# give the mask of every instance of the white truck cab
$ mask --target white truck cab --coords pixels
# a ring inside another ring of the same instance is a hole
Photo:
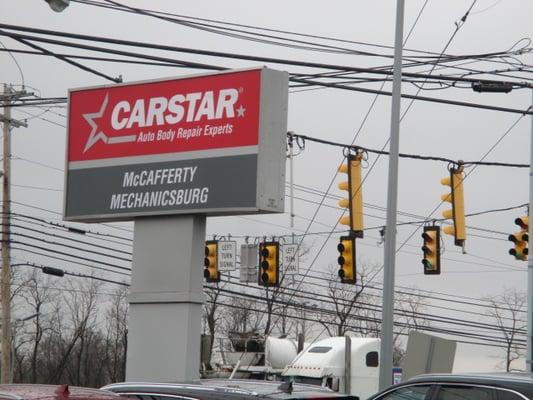
[[[356,396],[362,400],[379,391],[379,358],[380,340],[373,338],[343,337],[330,337],[314,343],[310,345],[297,355],[283,371],[281,376],[288,377],[293,377],[294,381],[299,382],[312,383],[323,386],[327,386],[338,391]],[[348,339],[348,346],[351,347],[351,357],[345,357],[345,348]]]

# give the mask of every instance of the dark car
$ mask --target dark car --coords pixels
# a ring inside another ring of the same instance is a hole
[[[120,400],[120,396],[108,391],[97,389],[64,385],[23,384],[0,384],[0,400],[116,400]]]
[[[243,400],[256,399],[305,400],[310,399],[357,400],[357,397],[337,393],[329,389],[314,385],[300,384],[277,381],[210,379],[206,379],[197,384],[169,383],[118,383],[105,386],[101,389],[109,390],[124,396],[138,400]]]
[[[478,373],[476,374],[430,374],[417,376],[399,384],[390,387],[369,398],[369,400],[529,400],[533,399],[533,374],[527,373]]]

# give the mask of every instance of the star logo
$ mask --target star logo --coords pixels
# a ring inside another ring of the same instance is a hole
[[[90,148],[97,142],[101,140],[105,143],[107,143],[108,139],[104,132],[99,130],[98,126],[94,120],[102,117],[108,104],[109,96],[108,92],[102,103],[98,112],[82,114],[84,118],[91,127],[92,129],[87,142],[84,149],[84,153]]]
[[[84,149],[83,151],[84,153],[100,140],[107,144],[112,144],[130,142],[134,142],[136,139],[136,135],[126,135],[115,137],[109,138],[103,131],[99,129],[98,124],[93,120],[97,119],[102,118],[105,112],[109,99],[109,93],[107,93],[100,107],[99,111],[92,113],[87,113],[83,114],[83,117],[91,127],[92,129]]]
[[[247,108],[245,108],[241,105],[240,104],[239,108],[236,109],[237,113],[237,117],[244,117],[244,116],[246,109]]]

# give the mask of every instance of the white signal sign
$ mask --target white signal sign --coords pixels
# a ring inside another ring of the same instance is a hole
[[[298,244],[284,244],[283,247],[283,260],[282,264],[283,268],[283,275],[294,275],[298,274],[299,270]]]
[[[218,267],[219,271],[232,271],[236,270],[236,241],[218,241]]]
[[[259,248],[258,244],[242,244],[241,247],[241,253],[240,260],[241,258],[240,272],[240,282],[258,282],[258,265],[259,261],[258,254]]]

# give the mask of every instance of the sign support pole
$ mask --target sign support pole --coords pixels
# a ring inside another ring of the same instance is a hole
[[[199,380],[200,358],[200,342],[202,305],[204,301],[203,286],[203,261],[206,219],[205,215],[170,216],[141,218],[135,219],[132,282],[129,301],[130,307],[126,377],[127,381],[169,381],[192,382]]]
[[[393,90],[392,95],[391,118],[390,150],[388,174],[389,181],[388,186],[387,211],[384,254],[383,298],[380,357],[379,386],[380,390],[392,384],[393,350],[394,304],[395,259],[396,249],[397,194],[398,190],[398,171],[399,149],[401,94],[401,69],[404,15],[404,0],[397,0],[394,62],[393,75]]]

